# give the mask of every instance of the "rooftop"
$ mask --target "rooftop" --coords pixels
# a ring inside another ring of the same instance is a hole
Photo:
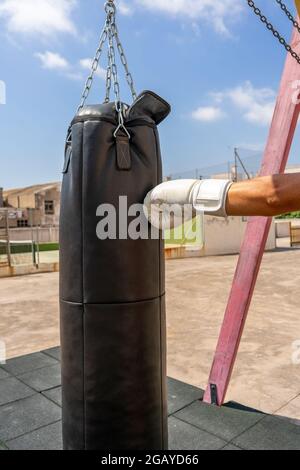
[[[4,198],[10,197],[15,196],[13,197],[18,197],[31,194],[35,194],[44,191],[54,188],[58,188],[60,191],[61,183],[59,182],[54,182],[50,183],[47,183],[35,185],[30,186],[22,188],[17,188],[6,190],[4,190],[3,195]]]
[[[293,420],[263,413],[254,409],[248,408],[232,402],[221,408],[206,405],[201,402],[203,392],[198,388],[170,378],[168,382],[169,426],[169,450],[300,450],[300,426]],[[62,450],[61,421],[60,350],[59,347],[9,360],[6,365],[0,366],[0,450]]]

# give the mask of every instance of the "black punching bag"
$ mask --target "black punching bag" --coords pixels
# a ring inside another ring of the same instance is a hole
[[[113,204],[119,218],[119,196],[128,196],[128,206],[138,203],[142,204],[147,192],[162,181],[161,158],[157,126],[170,112],[170,106],[153,92],[143,92],[130,107],[125,106],[124,124],[131,138],[123,131],[114,135],[119,123],[114,103],[83,107],[71,123],[71,138],[67,142],[62,190],[60,232],[60,298],[62,365],[63,423],[64,450],[159,450],[167,448],[166,356],[165,295],[163,241],[159,239],[112,239],[100,240],[96,233],[98,223],[97,208],[102,204]]]

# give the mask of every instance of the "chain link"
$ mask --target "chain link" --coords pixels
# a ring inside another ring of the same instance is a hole
[[[133,100],[137,98],[133,79],[128,67],[128,64],[123,47],[120,40],[118,30],[115,19],[116,17],[116,7],[113,0],[108,0],[105,4],[105,11],[107,15],[105,25],[100,38],[100,42],[93,60],[90,74],[85,84],[80,103],[77,112],[79,112],[84,106],[89,95],[93,82],[95,73],[99,65],[100,58],[102,54],[104,45],[108,40],[108,63],[106,75],[106,90],[105,103],[109,103],[110,99],[110,94],[113,81],[113,88],[115,97],[116,107],[119,114],[122,113],[122,106],[120,98],[120,87],[118,79],[118,74],[116,62],[116,56],[114,42],[115,40],[122,65],[124,66],[126,76],[126,80],[130,88]],[[119,124],[123,125],[123,121]]]
[[[112,80],[112,73],[109,60],[109,52],[108,54],[108,62],[106,78],[106,92],[105,103],[109,103],[110,99],[110,95]]]
[[[112,29],[114,37],[116,41],[117,46],[120,57],[121,62],[124,67],[126,75],[126,79],[131,91],[132,97],[134,101],[137,97],[137,94],[135,88],[133,78],[129,70],[128,65],[127,59],[122,45],[120,40],[117,26],[115,22],[112,25]]]
[[[288,9],[287,7],[282,0],[275,0],[278,5],[279,5],[282,10],[286,15],[291,22],[292,22],[294,26],[298,31],[300,34],[300,26],[299,24],[291,13]]]
[[[101,34],[99,46],[98,47],[94,58],[92,63],[91,70],[90,74],[85,84],[84,90],[82,95],[80,104],[78,108],[77,112],[81,110],[84,106],[89,94],[90,90],[92,86],[95,73],[97,70],[104,45],[107,39],[107,26],[106,24]]]
[[[291,54],[294,59],[300,64],[300,57],[292,48],[280,34],[268,20],[266,17],[256,5],[254,1],[252,0],[247,0],[249,7],[253,9],[254,12],[266,26],[267,29],[272,32],[273,36],[277,39],[281,45],[283,45],[287,52]]]

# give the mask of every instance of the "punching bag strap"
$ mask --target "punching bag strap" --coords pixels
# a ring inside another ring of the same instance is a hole
[[[67,173],[69,168],[72,152],[72,132],[71,127],[69,127],[65,144],[65,154],[64,165],[62,173],[65,174]]]
[[[130,150],[129,139],[126,133],[120,131],[115,135],[116,141],[117,165],[118,169],[120,170],[127,171],[131,170],[131,157]]]

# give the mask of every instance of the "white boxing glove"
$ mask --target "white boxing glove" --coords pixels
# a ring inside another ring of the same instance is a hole
[[[212,179],[210,180],[179,180],[169,181],[161,184],[148,193],[144,202],[144,208],[145,214],[148,219],[156,228],[165,229],[176,227],[191,219],[200,213],[221,217],[226,217],[226,203],[228,191],[233,183],[228,180],[222,180]]]

